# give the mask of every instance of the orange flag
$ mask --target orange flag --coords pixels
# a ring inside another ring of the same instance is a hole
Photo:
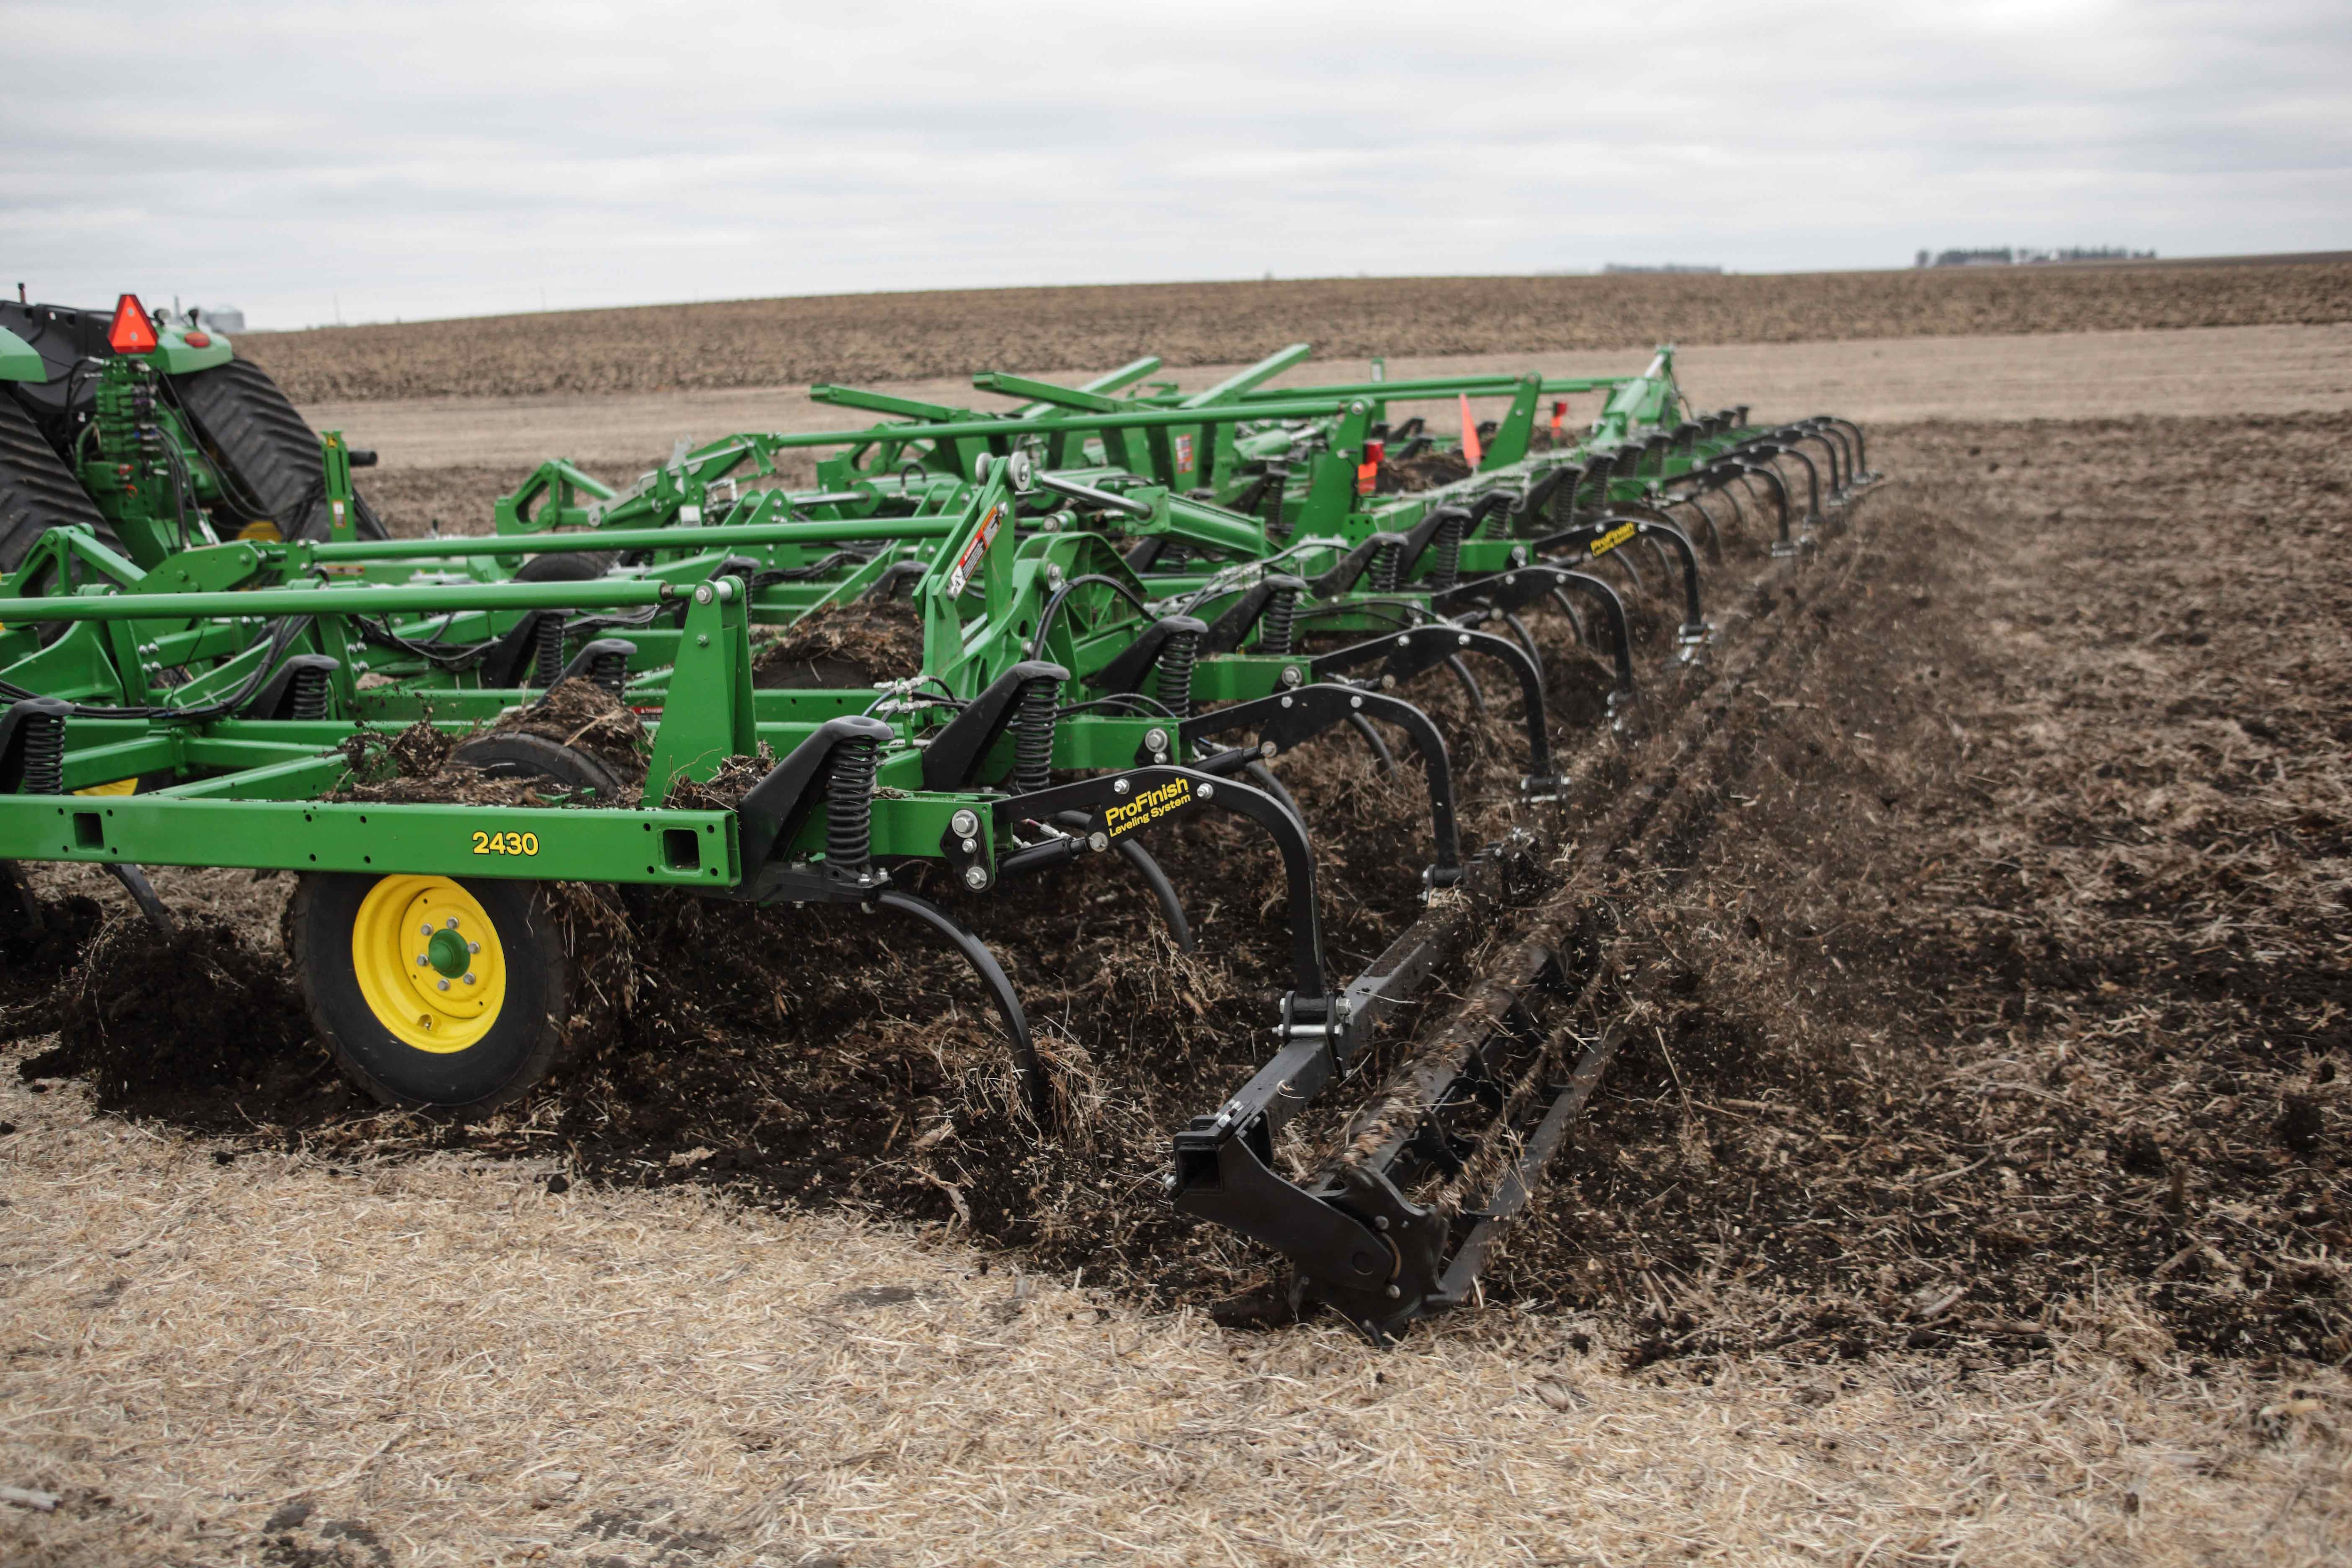
[[[1466,394],[1459,395],[1461,428],[1461,455],[1474,468],[1482,461],[1482,451],[1475,425]]]

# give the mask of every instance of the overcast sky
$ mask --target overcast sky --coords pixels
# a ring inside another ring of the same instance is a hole
[[[590,4],[0,4],[0,287],[26,279],[36,299],[100,305],[121,289],[243,306],[255,327],[865,289],[1303,276],[1528,272],[1675,261],[1754,271],[1906,266],[1918,247],[2115,244],[2179,255],[2352,248],[2352,13],[2343,0],[2273,4],[1917,3],[1328,5],[1279,1],[1058,5]]]

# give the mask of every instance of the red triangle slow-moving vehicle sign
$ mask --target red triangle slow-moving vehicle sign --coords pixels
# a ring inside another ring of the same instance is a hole
[[[152,353],[159,346],[159,341],[148,316],[135,295],[126,292],[120,297],[109,337],[110,344],[117,353],[134,354]]]

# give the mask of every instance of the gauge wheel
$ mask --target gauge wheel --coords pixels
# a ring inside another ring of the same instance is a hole
[[[570,1011],[572,973],[548,887],[537,881],[414,875],[310,874],[301,877],[289,914],[293,956],[311,1016],[344,1072],[382,1103],[465,1120],[520,1099],[551,1072],[562,1052]]]
[[[614,558],[611,552],[569,552],[538,555],[525,561],[513,574],[513,580],[519,582],[554,582],[590,581],[602,577],[611,566]]]

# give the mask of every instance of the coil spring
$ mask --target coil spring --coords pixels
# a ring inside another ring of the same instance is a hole
[[[1554,489],[1549,504],[1549,516],[1553,526],[1559,528],[1572,527],[1580,489],[1585,479],[1584,471],[1579,469],[1571,471],[1570,477]]]
[[[1369,577],[1372,591],[1384,594],[1396,592],[1400,588],[1402,574],[1402,550],[1396,542],[1383,542],[1376,548],[1370,565]]]
[[[878,744],[873,738],[856,737],[841,741],[834,750],[826,784],[827,824],[826,841],[827,865],[837,873],[864,873],[871,864],[871,825],[873,791],[878,765]]]
[[[1198,654],[1200,633],[1190,630],[1171,632],[1162,647],[1159,659],[1157,694],[1160,701],[1180,721],[1192,716],[1192,679]]]
[[[593,683],[616,698],[624,697],[626,679],[626,656],[616,652],[599,653],[591,660],[589,674]]]
[[[1013,782],[1015,793],[1032,793],[1048,788],[1059,697],[1059,683],[1049,676],[1038,676],[1024,683],[1014,718],[1014,761]]]
[[[1263,613],[1258,647],[1262,653],[1276,656],[1288,656],[1293,650],[1294,627],[1297,606],[1298,590],[1286,587],[1275,590]]]
[[[26,715],[20,722],[24,737],[23,769],[20,791],[25,794],[62,795],[62,762],[65,746],[65,721],[61,714],[35,713]]]
[[[1189,559],[1189,552],[1183,541],[1171,539],[1168,541],[1152,563],[1152,569],[1164,572],[1181,569]]]
[[[320,720],[328,716],[329,684],[326,670],[316,667],[305,667],[296,669],[291,679],[288,700],[288,711],[290,718],[297,720]]]
[[[1461,551],[1466,530],[1465,519],[1454,511],[1441,521],[1433,541],[1436,550],[1436,563],[1430,579],[1432,587],[1441,590],[1454,587],[1458,578]],[[1502,510],[1496,507],[1492,515],[1499,518]]]
[[[563,667],[563,623],[562,616],[549,615],[541,617],[537,626],[531,684],[541,689],[552,686],[560,676]]]
[[[1287,542],[1291,531],[1285,519],[1284,503],[1289,469],[1287,462],[1278,462],[1269,465],[1267,471],[1272,480],[1265,492],[1264,520],[1268,537],[1278,543]]]

